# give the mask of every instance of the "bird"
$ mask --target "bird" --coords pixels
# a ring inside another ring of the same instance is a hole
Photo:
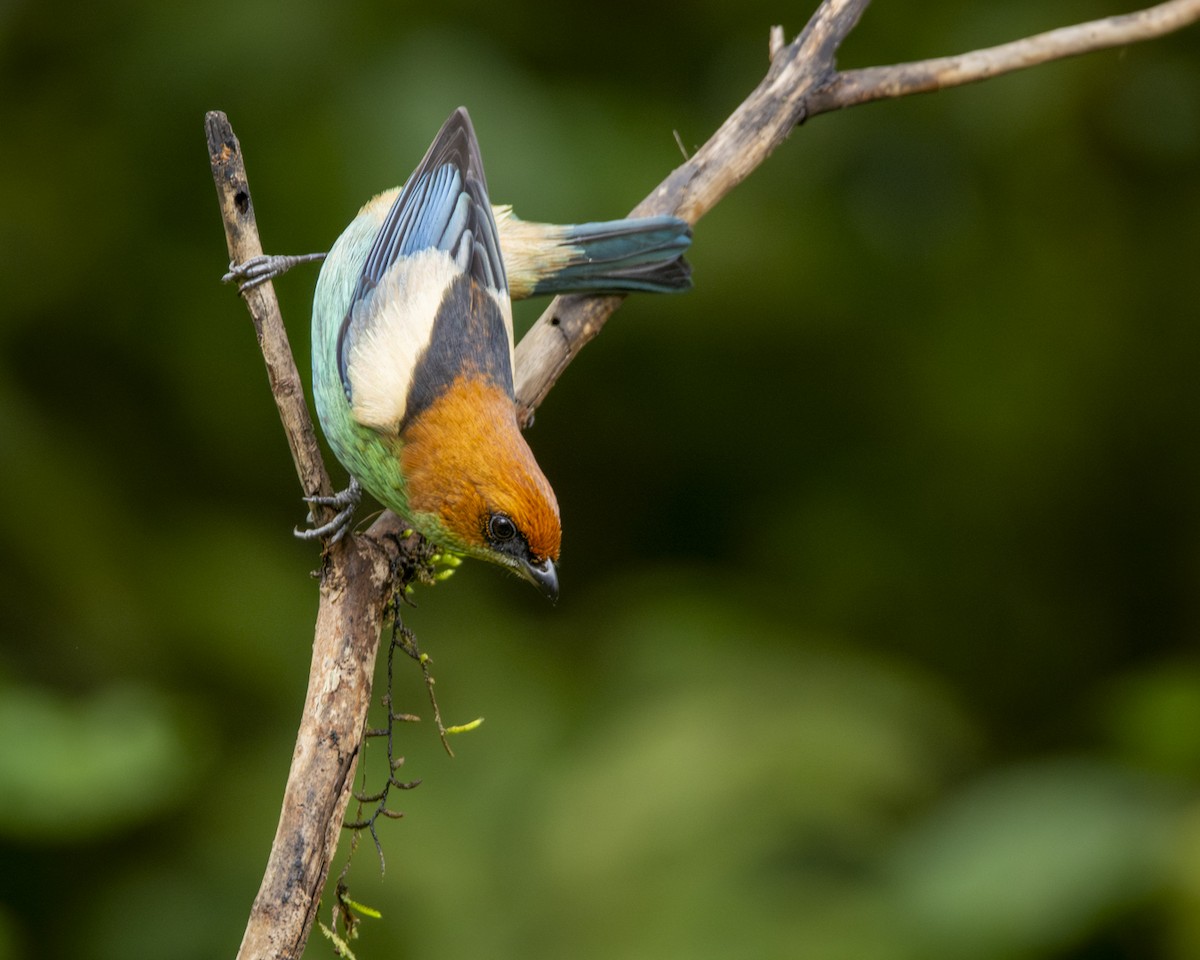
[[[511,297],[571,291],[672,291],[690,287],[690,268],[681,255],[692,239],[688,224],[670,216],[562,226],[521,221],[506,207],[490,203],[479,145],[468,112],[460,106],[448,118],[405,186],[381,193],[366,204],[325,255],[314,293],[312,324],[313,393],[319,422],[335,456],[351,475],[351,487],[332,497],[308,497],[339,511],[332,522],[296,533],[335,541],[345,534],[362,489],[407,520],[414,530],[446,551],[495,563],[530,582],[552,601],[557,600],[562,527],[555,494],[520,430],[514,396]]]

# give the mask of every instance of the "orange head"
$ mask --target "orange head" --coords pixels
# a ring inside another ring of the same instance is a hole
[[[537,586],[551,599],[557,599],[558,584],[555,564],[560,555],[561,525],[555,496],[518,427],[514,403],[508,392],[489,379],[464,372],[402,428],[401,464],[411,519],[444,546],[503,565]]]

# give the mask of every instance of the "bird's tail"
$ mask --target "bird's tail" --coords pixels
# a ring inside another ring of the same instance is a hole
[[[683,256],[691,241],[691,227],[684,221],[667,215],[564,226],[530,223],[511,217],[499,218],[500,236],[513,297],[566,293],[675,292],[691,288],[691,268]]]

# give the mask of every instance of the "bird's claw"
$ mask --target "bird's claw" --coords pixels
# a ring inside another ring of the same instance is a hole
[[[222,282],[227,283],[239,281],[239,291],[245,292],[279,276],[298,264],[323,260],[327,254],[321,253],[315,253],[304,255],[293,256],[287,255],[260,255],[237,264],[231,262],[229,271],[222,276]]]
[[[305,529],[295,528],[293,533],[298,539],[307,540],[327,538],[330,546],[339,542],[349,530],[354,511],[361,499],[362,489],[357,480],[352,476],[349,487],[331,496],[314,495],[302,498],[309,504],[330,507],[338,511],[332,519],[321,525]],[[308,523],[315,523],[314,513],[311,509],[308,516]]]

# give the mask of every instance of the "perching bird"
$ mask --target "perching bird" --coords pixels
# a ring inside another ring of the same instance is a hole
[[[689,269],[680,256],[691,240],[688,225],[672,217],[561,227],[519,222],[508,208],[491,208],[477,141],[465,108],[452,113],[405,187],[382,194],[367,204],[333,246],[322,267],[315,292],[312,329],[314,392],[320,423],[335,454],[353,477],[351,490],[323,501],[344,509],[335,523],[305,533],[327,535],[345,528],[358,496],[354,481],[445,549],[502,564],[556,599],[561,532],[557,501],[518,426],[513,391],[513,333],[510,296],[570,290],[673,290],[689,286]]]

